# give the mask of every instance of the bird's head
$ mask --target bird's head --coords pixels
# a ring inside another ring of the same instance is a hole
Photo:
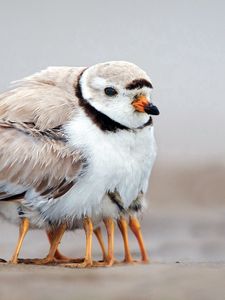
[[[137,66],[131,63],[122,61],[113,61],[95,65],[86,69],[79,78],[79,86],[82,99],[87,102],[98,111],[109,117],[111,119],[129,128],[137,128],[147,123],[150,117],[149,115],[159,115],[159,110],[151,101],[152,84],[147,74]]]

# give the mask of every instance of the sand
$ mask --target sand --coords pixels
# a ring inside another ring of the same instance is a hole
[[[93,299],[91,300],[100,299],[154,299],[177,300],[186,299],[211,300],[213,299],[220,300],[224,299],[225,293],[224,283],[225,273],[225,264],[214,264],[210,263],[198,264],[158,264],[154,263],[150,265],[124,266],[118,267],[80,270],[76,269],[67,269],[59,267],[17,266],[1,265],[0,270],[0,299],[22,299],[31,299],[35,300],[44,299]]]

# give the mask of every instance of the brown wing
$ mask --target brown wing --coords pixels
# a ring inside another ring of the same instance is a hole
[[[56,198],[66,193],[75,183],[85,164],[84,160],[81,153],[75,151],[71,151],[68,147],[65,135],[60,127],[56,129],[41,131],[35,128],[33,124],[29,124],[4,121],[0,121],[0,136],[1,140],[0,147],[0,200],[12,200],[22,196],[27,190],[34,189],[39,195],[43,195],[47,198]]]
[[[83,68],[59,67],[50,67],[50,68],[26,78],[18,83],[18,86],[0,95],[0,119],[3,119],[18,122],[34,123],[36,128],[43,130],[47,129],[54,128],[70,120],[73,115],[78,103],[78,101],[75,95],[75,88],[79,74],[85,69]]]

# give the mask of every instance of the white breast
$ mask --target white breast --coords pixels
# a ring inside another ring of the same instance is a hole
[[[88,159],[88,165],[85,175],[79,178],[78,181],[70,191],[59,199],[52,202],[41,200],[44,209],[52,220],[58,220],[63,218],[70,219],[79,218],[86,214],[90,216],[101,214],[103,209],[103,199],[107,191],[118,191],[123,201],[125,208],[128,207],[141,191],[145,192],[147,188],[150,173],[156,154],[156,149],[154,135],[152,125],[136,132],[121,130],[115,133],[111,132],[104,132],[100,129],[81,111],[77,117],[66,126],[66,130],[69,137],[69,141],[74,148],[82,149],[83,152]]]
[[[117,190],[120,194],[126,208],[135,199],[140,191],[146,191],[151,170],[156,154],[156,148],[154,136],[154,130],[152,126],[148,126],[141,130],[137,130],[136,132],[121,130],[115,133],[111,132],[104,132],[95,125],[82,111],[79,116],[74,119],[67,128],[68,133],[70,137],[70,141],[74,147],[83,149],[84,153],[88,156],[90,164],[85,177],[80,180],[79,192],[78,196],[80,204],[84,203],[85,206],[96,208],[96,204],[99,205],[105,192]],[[74,196],[78,188],[77,184],[71,192]]]

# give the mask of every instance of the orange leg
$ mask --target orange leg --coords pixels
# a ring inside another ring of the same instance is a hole
[[[54,257],[54,259],[56,263],[60,263],[73,262],[79,262],[84,260],[82,259],[77,259],[69,258],[61,254],[59,250],[58,249],[57,247]],[[50,244],[51,246],[53,242],[56,234],[54,230],[50,230],[52,231],[46,231],[46,233]]]
[[[108,239],[108,252],[103,262],[94,262],[94,266],[112,266],[115,261],[114,256],[114,220],[111,218],[106,218],[104,221],[104,225],[105,223]]]
[[[46,232],[50,245],[51,246],[53,242],[55,234],[55,232],[54,231],[50,231],[46,230]],[[57,249],[54,256],[56,259],[61,260],[67,259],[67,257],[63,256],[58,249],[57,247]]]
[[[55,254],[57,250],[59,244],[63,235],[64,234],[66,229],[66,225],[65,224],[61,224],[54,232],[54,234],[52,237],[50,249],[48,254],[45,258],[41,259],[27,259],[22,261],[25,263],[31,263],[39,265],[42,265],[56,262],[55,258]]]
[[[121,217],[117,222],[123,238],[124,246],[124,250],[125,254],[124,261],[126,263],[133,263],[134,261],[131,255],[129,246],[128,237],[128,228],[126,219],[123,217]]]
[[[84,258],[76,258],[78,259],[69,258],[61,254],[59,250],[57,249],[54,257],[58,263],[67,263],[71,262],[72,263],[79,262],[83,262],[84,260]],[[103,257],[103,261],[106,260],[107,255],[106,252],[102,235],[101,228],[99,227],[94,230],[94,232],[101,248]],[[55,235],[54,231],[46,231],[50,244],[51,245]]]
[[[89,217],[85,217],[87,218],[84,218],[83,224],[86,236],[86,246],[85,257],[82,263],[73,263],[63,264],[63,266],[71,268],[83,268],[90,267],[93,265],[92,256],[92,241],[93,229],[93,225],[91,220]]]
[[[145,248],[143,239],[142,235],[141,228],[140,224],[137,218],[133,216],[130,216],[129,221],[129,225],[132,231],[136,237],[138,242],[141,254],[142,260],[142,262],[147,263],[149,262],[149,260],[147,252]]]
[[[103,257],[103,261],[105,261],[107,258],[107,256],[104,243],[102,235],[101,228],[99,227],[95,229],[94,232],[99,243],[101,248]]]
[[[27,218],[23,218],[22,217],[21,222],[19,229],[19,236],[15,251],[10,261],[10,263],[15,264],[19,263],[18,262],[18,256],[22,246],[23,241],[27,232],[28,232],[29,226],[29,219]]]
[[[104,221],[104,223],[106,227],[108,239],[108,250],[107,261],[107,265],[110,266],[114,263],[114,220],[111,218],[106,218]]]

